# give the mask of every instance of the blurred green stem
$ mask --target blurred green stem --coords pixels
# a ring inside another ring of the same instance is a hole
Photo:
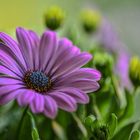
[[[123,94],[122,94],[118,84],[117,81],[117,80],[113,74],[112,73],[111,71],[111,79],[112,85],[114,89],[116,96],[118,100],[118,104],[120,105],[120,108],[123,108]]]
[[[86,139],[87,139],[88,135],[87,131],[85,127],[81,121],[75,113],[72,113],[72,116],[75,121],[76,121],[77,125],[81,131],[83,135],[83,138]]]
[[[21,130],[23,123],[24,118],[26,115],[28,108],[29,107],[26,107],[23,112],[21,119],[19,123],[17,131],[16,140],[19,140],[19,138]]]

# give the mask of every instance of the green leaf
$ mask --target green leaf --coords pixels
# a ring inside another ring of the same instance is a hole
[[[120,121],[122,121],[129,118],[133,115],[134,109],[134,96],[131,94],[126,90],[126,96],[127,104],[123,114],[120,118]]]
[[[111,138],[114,134],[117,126],[118,121],[117,117],[113,112],[111,115],[111,119],[108,125],[109,127],[109,132]]]
[[[28,111],[28,114],[30,118],[32,128],[31,129],[31,135],[33,140],[40,140],[37,128],[35,122],[33,115]]]
[[[140,131],[138,130],[136,130],[132,132],[130,136],[130,140],[140,140]]]
[[[28,140],[32,140],[31,132],[31,128],[30,117],[27,113],[28,108],[26,107],[23,112],[23,113],[21,117],[21,119],[18,125],[19,125],[17,131],[17,138],[15,139],[20,140],[26,140],[24,139]]]
[[[37,129],[36,128],[32,128],[32,139],[35,140],[40,140]]]
[[[140,125],[140,121],[136,121],[138,122],[134,122],[129,124],[125,126],[116,133],[116,135],[111,139],[114,140],[128,140],[130,135],[133,130],[134,129],[138,129]]]

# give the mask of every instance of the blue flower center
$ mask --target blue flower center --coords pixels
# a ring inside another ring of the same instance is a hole
[[[47,75],[40,71],[30,71],[26,73],[24,77],[24,81],[26,85],[28,88],[36,90],[38,92],[45,92],[49,90],[51,86],[51,82],[49,77]]]

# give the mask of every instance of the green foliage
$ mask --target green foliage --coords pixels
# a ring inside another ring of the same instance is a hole
[[[109,133],[110,137],[114,137],[113,136],[117,127],[118,119],[117,121],[117,116],[115,114],[111,114],[111,118],[109,124],[108,122],[109,129]]]
[[[140,140],[140,131],[138,130],[136,130],[132,132],[130,136],[130,140]]]

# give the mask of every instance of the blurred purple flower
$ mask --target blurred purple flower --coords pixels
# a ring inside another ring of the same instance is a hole
[[[116,49],[117,51],[119,46],[120,48],[120,43],[121,45],[119,38],[117,34],[112,26],[107,20],[103,19],[102,22],[101,26],[98,33],[99,41],[101,44],[101,46],[108,50],[110,52],[116,52]]]
[[[116,66],[115,70],[116,72],[120,77],[120,82],[123,88],[124,87],[130,88],[131,87],[131,83],[129,77],[129,67],[130,55],[128,55],[127,51],[121,50],[122,51],[118,52],[118,57]]]
[[[33,113],[44,113],[47,117],[53,118],[56,116],[58,108],[71,112],[76,110],[78,102],[83,104],[88,103],[89,99],[87,93],[96,91],[99,87],[98,80],[100,80],[101,76],[100,72],[94,69],[88,68],[80,68],[84,65],[93,57],[88,52],[82,52],[67,39],[66,38],[58,39],[55,32],[50,31],[44,32],[40,39],[35,32],[26,30],[22,28],[17,28],[16,33],[18,43],[9,36],[4,33],[0,32],[0,40],[3,40],[0,44],[0,62],[1,60],[0,69],[0,105],[5,104],[16,98],[20,106],[29,106]]]
[[[130,57],[129,53],[125,50],[126,47],[125,46],[121,41],[111,24],[105,19],[104,19],[101,26],[98,34],[99,40],[101,44],[101,46],[105,48],[108,51],[117,55],[117,63],[115,67],[115,72],[119,75],[120,79],[120,82],[123,87],[125,87],[130,88],[131,86],[128,73],[129,65],[129,61]]]

